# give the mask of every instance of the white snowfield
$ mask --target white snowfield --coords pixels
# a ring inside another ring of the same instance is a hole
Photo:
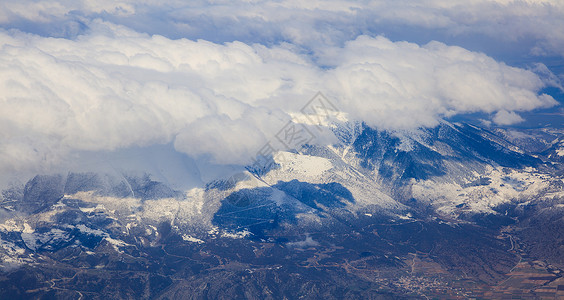
[[[550,177],[530,169],[520,172],[513,170],[509,173],[504,172],[501,168],[494,168],[490,167],[488,171],[480,177],[489,179],[489,184],[473,186],[466,186],[456,183],[439,183],[430,180],[422,181],[418,181],[413,185],[412,190],[414,197],[422,201],[426,201],[435,207],[438,212],[452,217],[456,217],[462,212],[489,213],[496,213],[491,209],[503,203],[527,201],[525,200],[542,195],[542,191],[548,191],[550,184]],[[538,200],[542,200],[541,196]]]

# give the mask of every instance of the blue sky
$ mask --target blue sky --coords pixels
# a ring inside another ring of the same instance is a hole
[[[389,130],[407,130],[436,125],[442,119],[469,118],[490,125],[532,127],[563,124],[564,43],[564,2],[558,0],[384,1],[198,1],[73,1],[69,0],[35,1],[23,0],[0,3],[0,151],[0,169],[7,173],[30,169],[48,170],[80,152],[99,152],[171,143],[177,151],[195,158],[204,157],[220,164],[248,164],[249,154],[257,150],[319,90],[334,101],[349,119]]]

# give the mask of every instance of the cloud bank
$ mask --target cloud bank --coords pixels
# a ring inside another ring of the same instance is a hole
[[[274,44],[284,41],[311,49],[328,45],[340,45],[361,35],[377,35],[384,34],[395,40],[409,40],[420,43],[437,40],[458,44],[472,50],[525,54],[564,56],[564,31],[557,29],[564,28],[564,2],[557,0],[478,0],[456,1],[434,0],[413,1],[405,0],[392,1],[380,0],[348,1],[344,0],[288,1],[243,0],[227,1],[164,1],[146,0],[142,1],[124,0],[119,1],[65,0],[45,1],[27,0],[9,1],[0,3],[0,25],[46,36],[73,37],[89,30],[88,21],[99,19],[126,26],[136,31],[176,38],[203,39],[216,42],[242,41],[248,43]]]
[[[406,130],[435,125],[442,119],[460,114],[479,112],[489,114],[494,124],[507,125],[523,121],[518,113],[557,105],[555,99],[541,92],[546,85],[558,86],[561,79],[542,64],[534,64],[530,70],[510,66],[483,53],[436,41],[421,43],[395,41],[385,36],[401,33],[409,40],[411,34],[426,32],[430,40],[477,36],[479,41],[499,40],[500,45],[527,45],[527,52],[537,55],[564,55],[564,37],[560,31],[547,29],[563,24],[564,6],[561,1],[467,1],[461,5],[448,1],[430,0],[414,4],[409,1],[281,1],[198,1],[187,4],[182,1],[3,1],[0,6],[0,55],[0,172],[15,173],[28,170],[46,171],[66,163],[82,152],[106,152],[158,144],[172,144],[176,150],[192,157],[220,164],[248,164],[263,145],[271,139],[320,90],[351,120],[357,120],[382,129]]]

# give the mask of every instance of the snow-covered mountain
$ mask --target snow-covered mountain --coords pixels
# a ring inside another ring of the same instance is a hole
[[[50,175],[38,175],[21,186],[15,185],[2,192],[0,220],[0,253],[2,270],[12,275],[20,269],[35,265],[34,272],[49,272],[41,266],[54,261],[60,270],[72,268],[57,260],[69,255],[78,261],[79,267],[93,270],[111,268],[122,271],[152,268],[168,259],[188,259],[191,268],[198,264],[208,272],[241,262],[222,252],[223,247],[252,247],[258,261],[244,263],[248,269],[272,270],[285,265],[276,259],[269,262],[262,256],[303,254],[306,249],[328,253],[345,249],[348,254],[335,259],[335,266],[353,260],[366,261],[366,257],[354,258],[357,250],[378,258],[376,265],[396,268],[399,273],[411,255],[424,252],[454,278],[465,272],[473,272],[477,279],[493,284],[509,270],[505,267],[495,271],[465,264],[447,263],[429,253],[442,245],[442,240],[419,240],[414,234],[425,230],[448,236],[452,230],[483,240],[484,251],[495,248],[510,266],[513,260],[503,248],[516,237],[496,241],[495,234],[502,227],[529,217],[523,209],[564,203],[562,152],[562,133],[554,132],[533,134],[500,129],[489,130],[470,125],[443,122],[436,127],[409,131],[382,131],[360,124],[347,124],[332,127],[340,142],[330,146],[304,145],[301,149],[274,152],[273,163],[266,171],[259,173],[249,168],[204,178],[195,162],[180,157],[170,158],[165,148],[149,151],[153,155],[149,163],[143,150],[139,155],[151,169],[127,171],[127,164],[112,168],[112,172],[87,171]],[[173,289],[174,270],[158,269],[151,273],[171,280],[166,286]],[[423,295],[398,285],[392,292],[408,295]],[[362,246],[349,247],[338,243],[350,239]],[[162,289],[149,291],[150,297],[161,294]],[[55,291],[47,287],[40,287],[41,291]],[[482,232],[472,226],[485,226]],[[127,295],[138,295],[135,289]]]

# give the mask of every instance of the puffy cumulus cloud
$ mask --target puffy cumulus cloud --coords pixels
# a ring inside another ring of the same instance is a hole
[[[483,112],[490,113],[501,111],[528,111],[536,108],[553,106],[558,103],[550,96],[536,93],[546,85],[533,72],[508,66],[480,53],[472,52],[459,47],[433,42],[421,47],[415,44],[403,42],[392,42],[384,37],[372,38],[361,36],[356,40],[346,43],[345,47],[330,49],[320,57],[327,64],[332,64],[333,69],[325,74],[329,83],[326,88],[335,97],[341,100],[347,112],[371,125],[383,128],[403,128],[408,129],[420,126],[434,126],[441,118],[463,113]],[[495,119],[496,123],[505,124],[516,123],[516,116],[513,112],[511,121],[503,114]]]
[[[509,112],[505,110],[500,110],[502,111],[497,112],[493,118],[494,122],[500,125],[510,125],[524,121],[524,119],[514,112]]]
[[[226,149],[230,147],[238,154],[229,158],[240,157],[253,143],[242,138],[241,130],[259,140],[254,143],[265,143],[264,135],[274,135],[275,129],[268,128],[268,119],[255,120],[254,124],[245,122],[258,118],[254,110],[265,116],[272,116],[271,123],[290,116],[278,113],[275,105],[261,106],[260,101],[281,98],[280,103],[287,105],[284,96],[314,94],[307,79],[316,80],[317,68],[283,46],[271,49],[259,45],[252,47],[238,42],[220,45],[204,41],[176,40],[136,33],[125,28],[104,23],[92,24],[101,34],[82,36],[75,40],[45,38],[29,34],[0,32],[0,88],[3,92],[0,96],[0,135],[4,149],[0,153],[3,170],[31,165],[45,165],[60,162],[71,151],[108,151],[131,146],[142,146],[173,141],[179,135],[178,147],[190,154],[201,155],[203,149]],[[210,134],[210,139],[227,130],[232,138],[223,137],[225,141],[206,148],[212,142],[203,143],[200,135],[190,134],[191,140],[186,137],[188,132],[200,131]],[[228,160],[218,155],[212,159],[222,162]],[[192,146],[184,145],[181,141],[199,143]]]
[[[0,31],[0,168],[7,173],[32,167],[48,169],[66,161],[77,151],[109,151],[137,146],[173,143],[177,150],[198,158],[203,157],[218,163],[248,164],[260,147],[270,140],[317,91],[325,92],[351,119],[361,120],[384,129],[410,129],[422,126],[433,126],[443,117],[470,112],[496,113],[494,121],[505,125],[519,120],[516,112],[555,105],[554,98],[537,94],[544,84],[535,73],[507,66],[483,54],[435,42],[422,46],[404,42],[393,42],[383,37],[374,38],[362,36],[341,46],[326,47],[323,52],[303,53],[302,48],[289,44],[270,46],[237,42],[218,44],[203,40],[171,39],[162,36],[142,34],[121,26],[101,21],[88,23],[91,32],[75,39],[51,38],[14,31]]]

